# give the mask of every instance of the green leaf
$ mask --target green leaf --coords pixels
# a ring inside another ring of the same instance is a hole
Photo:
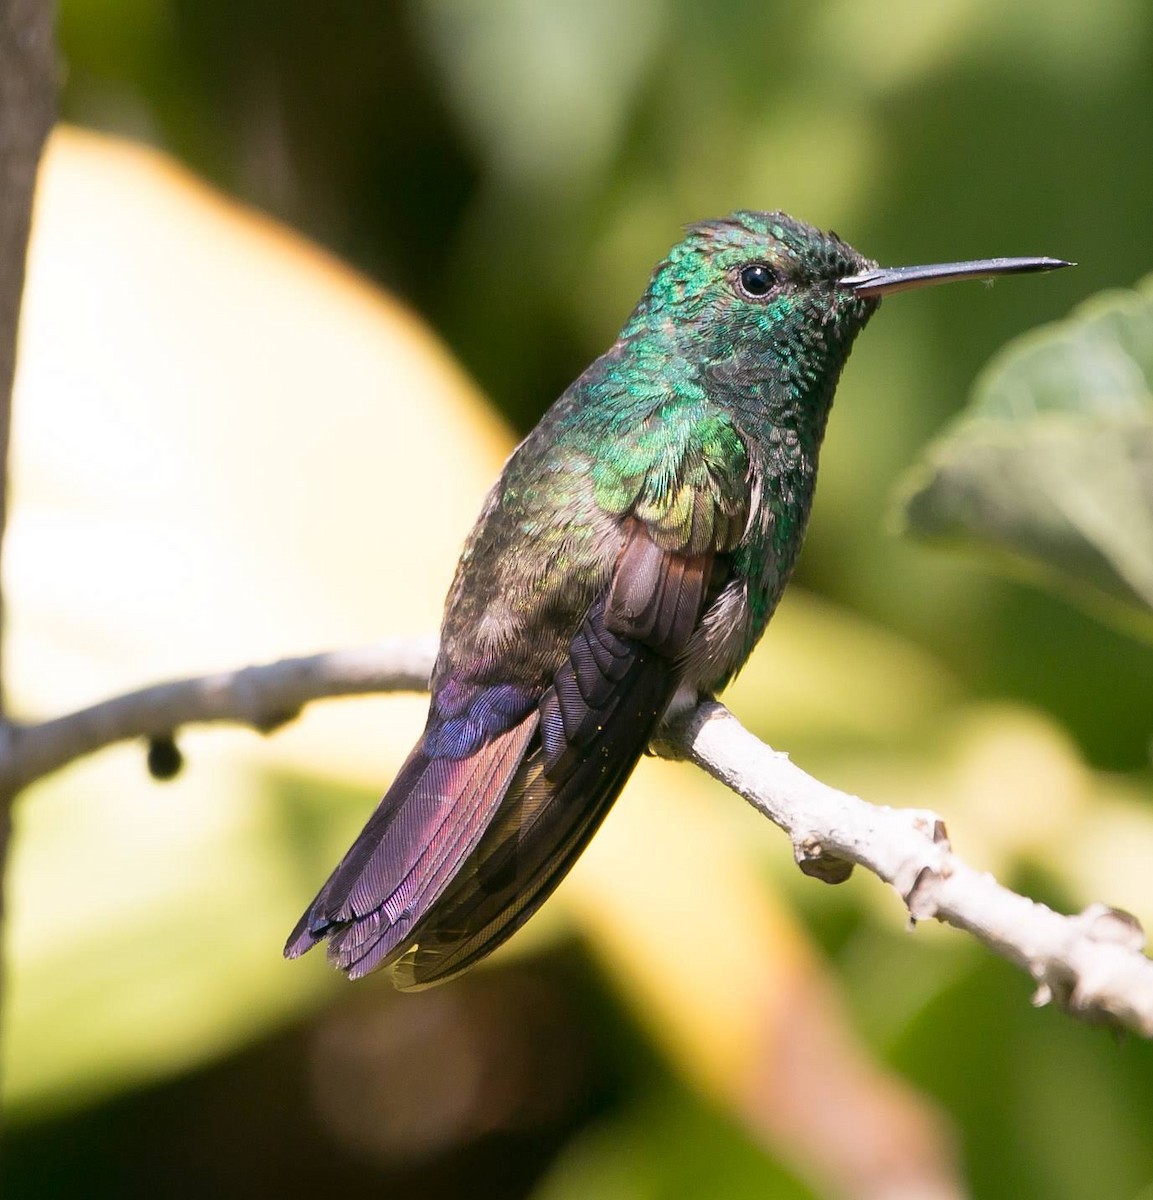
[[[1044,327],[1006,346],[978,379],[969,409],[947,433],[936,441],[904,480],[898,494],[900,522],[907,533],[991,552],[999,562],[1058,588],[1142,636],[1153,639],[1153,280],[1152,276],[1133,290],[1104,292],[1074,312],[1068,320]]]

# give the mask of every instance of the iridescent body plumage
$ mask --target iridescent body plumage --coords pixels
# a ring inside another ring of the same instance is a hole
[[[381,804],[289,938],[286,953],[294,957],[327,937],[332,960],[353,978],[392,963],[399,987],[422,987],[459,974],[510,936],[547,898],[596,830],[668,709],[724,687],[762,635],[794,567],[812,504],[819,450],[837,382],[854,340],[888,290],[917,285],[916,269],[881,270],[838,238],[780,213],[740,212],[693,227],[659,267],[616,343],[571,385],[509,459],[464,549],[447,602],[426,730]],[[923,281],[1053,267],[1055,260],[1000,260],[941,268]]]

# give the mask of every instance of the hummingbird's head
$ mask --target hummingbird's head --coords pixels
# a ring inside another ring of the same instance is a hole
[[[837,375],[854,338],[878,306],[880,298],[840,286],[840,282],[877,268],[834,233],[828,233],[782,213],[739,211],[723,219],[695,224],[656,270],[641,306],[650,325],[654,322],[673,332],[684,355],[711,361],[741,360],[745,368],[774,376],[813,380],[830,372]]]

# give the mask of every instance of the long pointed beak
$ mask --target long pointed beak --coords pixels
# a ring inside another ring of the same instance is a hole
[[[1017,258],[995,258],[962,262],[891,268],[877,268],[838,280],[838,286],[851,289],[857,296],[868,297],[881,296],[905,290],[958,280],[991,278],[1002,275],[1048,271],[1076,265],[1068,261],[1045,257],[1021,257]]]

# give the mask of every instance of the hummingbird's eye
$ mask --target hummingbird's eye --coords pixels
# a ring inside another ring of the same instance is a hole
[[[741,292],[745,297],[756,300],[762,299],[770,293],[776,281],[772,269],[764,263],[755,263],[741,268],[738,277],[738,285]]]

